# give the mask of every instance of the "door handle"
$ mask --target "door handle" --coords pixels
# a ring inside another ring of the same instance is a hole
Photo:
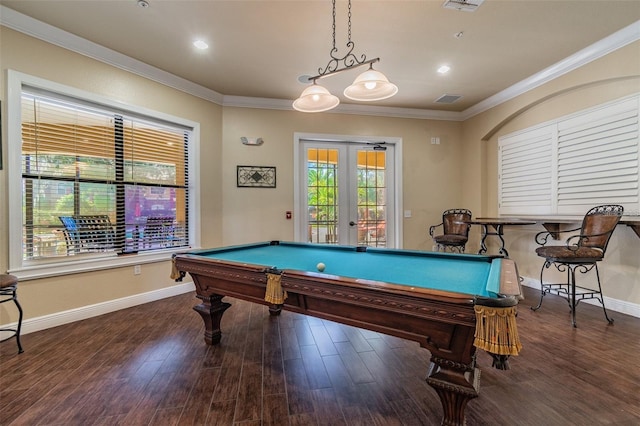
[[[353,221],[350,221],[349,224],[352,228],[353,226],[357,225],[357,223]]]

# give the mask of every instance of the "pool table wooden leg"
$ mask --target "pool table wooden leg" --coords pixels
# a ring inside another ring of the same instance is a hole
[[[271,316],[276,316],[280,315],[281,312],[283,307],[283,304],[270,304],[268,309]]]
[[[222,302],[223,295],[214,294],[209,296],[196,296],[204,302],[193,307],[193,309],[200,314],[204,322],[205,326],[204,341],[209,345],[214,345],[219,343],[221,339],[221,333],[220,324],[222,316],[227,309],[232,306],[230,303]]]
[[[465,411],[468,401],[478,396],[480,372],[475,366],[475,362],[471,366],[432,356],[429,371],[426,380],[428,384],[434,388],[436,392],[440,397],[443,409],[443,416],[442,425],[465,425]]]

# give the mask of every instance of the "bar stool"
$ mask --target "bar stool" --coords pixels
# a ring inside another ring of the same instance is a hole
[[[536,234],[535,241],[542,246],[536,249],[537,255],[546,259],[540,271],[541,294],[538,305],[530,308],[535,311],[540,308],[545,294],[553,294],[565,297],[568,301],[572,317],[572,325],[576,328],[576,309],[579,302],[586,299],[597,299],[602,306],[605,318],[612,325],[613,319],[608,316],[604,301],[597,263],[604,259],[608,243],[624,211],[623,205],[602,205],[591,208],[583,218],[582,227],[562,232],[580,232],[566,239],[566,245],[546,245],[547,241],[552,234],[551,232],[543,232]],[[598,289],[596,290],[576,284],[576,271],[585,274],[595,269]],[[553,265],[560,272],[566,273],[566,282],[556,283],[543,283],[543,273]]]
[[[23,311],[17,299],[17,293],[18,277],[8,274],[0,274],[0,304],[11,301],[13,301],[18,309],[19,313],[19,319],[16,328],[0,328],[0,331],[6,331],[13,332],[14,334],[1,340],[0,342],[3,342],[12,338],[15,337],[18,345],[19,353],[23,352],[22,346],[20,340],[20,334],[23,316]]]
[[[442,223],[436,225],[430,226],[429,233],[436,245],[436,250],[464,253],[470,229],[470,222],[472,218],[472,212],[467,209],[459,209],[457,208],[444,211],[442,217]],[[436,229],[442,225],[442,235],[435,235]]]

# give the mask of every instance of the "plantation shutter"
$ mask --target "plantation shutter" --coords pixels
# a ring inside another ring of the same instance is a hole
[[[622,204],[628,213],[640,211],[640,96],[636,95],[593,108],[528,129],[499,138],[499,214],[552,214],[581,215],[594,206],[602,204]]]
[[[553,153],[554,130],[551,125],[503,139],[499,142],[499,207],[502,214],[527,212],[531,214],[541,214],[549,212],[552,208],[553,190]]]
[[[594,205],[611,203],[622,204],[638,203],[639,196],[638,137],[638,102],[637,97],[604,109],[599,109],[559,123],[558,128],[558,213],[574,213],[576,209],[585,210]]]

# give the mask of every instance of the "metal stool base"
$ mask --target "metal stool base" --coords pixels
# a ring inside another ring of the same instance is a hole
[[[0,340],[2,342],[9,340],[15,337],[17,342],[18,348],[18,353],[23,353],[24,351],[21,344],[20,338],[20,334],[22,325],[23,315],[23,311],[21,306],[18,301],[17,296],[17,283],[15,284],[6,286],[0,288],[0,297],[7,297],[7,298],[0,300],[0,304],[3,303],[13,301],[17,308],[19,312],[19,319],[16,328],[0,328],[0,331],[4,331],[13,332],[13,335]]]

